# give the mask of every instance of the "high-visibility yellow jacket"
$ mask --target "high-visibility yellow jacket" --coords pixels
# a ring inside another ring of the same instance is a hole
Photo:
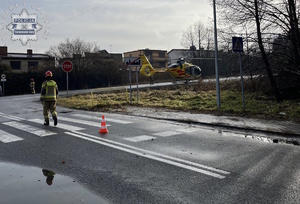
[[[35,86],[35,82],[31,82],[30,85],[31,88],[33,89]]]
[[[33,80],[30,84],[31,92],[33,94],[35,94],[35,82]]]
[[[41,95],[40,99],[44,101],[56,101],[58,93],[58,87],[55,81],[53,80],[47,80],[43,82],[41,90]]]

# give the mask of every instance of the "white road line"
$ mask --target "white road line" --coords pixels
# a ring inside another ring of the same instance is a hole
[[[183,133],[172,131],[163,131],[165,132],[161,132],[153,133],[153,135],[163,137],[175,136],[176,135],[182,134]]]
[[[127,152],[135,154],[156,160],[163,161],[163,160],[170,164],[177,166],[195,171],[201,173],[221,179],[226,178],[225,176],[220,174],[224,174],[226,175],[231,173],[229,172],[201,164],[166,155],[146,150],[132,146],[109,140],[98,137],[84,133],[78,132],[69,133],[71,132],[67,132],[65,133],[82,139],[83,139],[114,148]],[[203,169],[198,169],[201,168]]]
[[[8,143],[22,140],[24,139],[17,136],[11,134],[4,131],[0,130],[0,141],[4,143]]]
[[[187,128],[176,129],[176,131],[187,133],[191,133],[200,130],[196,128],[185,127]]]
[[[10,115],[0,112],[0,117],[8,118],[8,119],[17,121],[26,120],[22,118],[16,116]]]
[[[138,142],[145,141],[149,140],[156,139],[156,137],[154,137],[146,135],[140,135],[142,136],[128,137],[123,139],[126,140],[133,142]]]
[[[73,114],[73,116],[84,118],[89,118],[87,119],[93,118],[100,121],[101,123],[102,117],[103,116],[96,117],[98,116],[89,115],[77,114]],[[133,122],[122,120],[114,119],[105,117],[105,121],[106,121],[122,124],[129,124],[133,123]]]
[[[86,120],[82,120],[71,118],[64,117],[58,116],[58,121],[63,120],[61,121],[66,121],[71,122],[83,124],[91,126],[99,127],[100,129],[101,125],[101,121],[99,121],[99,123],[94,122]],[[107,124],[106,126],[111,126]]]
[[[86,128],[83,128],[75,126],[64,124],[63,124],[59,122],[56,127],[57,128],[58,128],[70,131],[76,131],[83,130]],[[40,119],[31,119],[27,121],[38,123],[41,124],[45,123],[44,122],[44,121]]]
[[[227,132],[222,132],[222,135],[225,136],[241,137],[245,138],[247,136],[245,134],[241,133]]]
[[[32,126],[24,124],[23,124],[19,122],[11,121],[13,122],[6,122],[2,124],[21,130],[41,137],[48,136],[56,134],[56,133],[46,130],[42,129]]]

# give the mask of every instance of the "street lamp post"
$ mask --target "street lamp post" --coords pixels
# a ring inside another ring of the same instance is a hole
[[[214,21],[214,33],[215,49],[215,65],[216,79],[216,83],[217,99],[217,107],[219,110],[221,106],[220,103],[220,87],[219,82],[218,65],[218,53],[217,36],[217,32],[216,15],[216,11],[215,0],[213,0],[213,5]]]

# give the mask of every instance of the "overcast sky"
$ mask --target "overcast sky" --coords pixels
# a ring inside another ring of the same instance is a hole
[[[86,42],[95,42],[101,49],[105,49],[109,52],[120,53],[146,48],[153,49],[168,50],[182,48],[181,44],[182,34],[187,28],[199,20],[206,25],[213,16],[213,11],[209,0],[79,0],[1,0],[0,11],[0,30],[1,46],[5,45],[8,46],[8,52],[20,52],[22,53],[31,48],[34,53],[43,53],[48,50],[52,45],[56,45],[68,38],[73,39],[79,37]],[[28,41],[27,45],[22,45],[20,40],[11,41],[12,32],[6,26],[12,23],[12,19],[11,15],[15,14],[19,15],[24,7],[31,16],[36,14],[38,18],[37,21],[43,28],[37,32],[38,41]],[[49,34],[44,32],[49,30]]]

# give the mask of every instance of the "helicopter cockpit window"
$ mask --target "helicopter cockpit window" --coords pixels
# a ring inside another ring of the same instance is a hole
[[[201,75],[201,69],[199,67],[195,67],[194,70],[194,75],[198,76]]]
[[[179,65],[177,63],[173,63],[169,65],[168,68],[177,68]]]
[[[191,75],[192,75],[192,67],[190,66],[188,67],[186,67],[185,72],[186,74]]]
[[[201,71],[199,67],[195,66],[190,66],[185,69],[186,74],[188,74],[192,76],[197,76],[201,74]]]

